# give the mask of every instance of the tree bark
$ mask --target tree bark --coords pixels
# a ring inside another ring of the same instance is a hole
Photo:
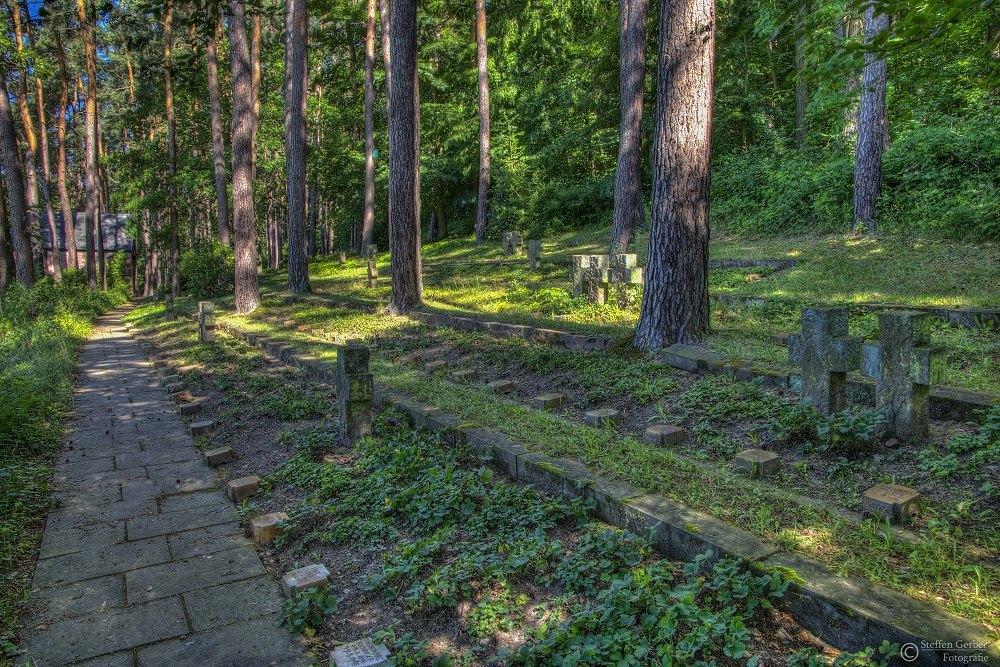
[[[14,267],[13,256],[10,251],[10,244],[8,241],[6,195],[3,179],[0,179],[0,302],[2,302],[9,280],[9,276],[13,275]],[[2,167],[2,162],[0,162],[0,167]]]
[[[476,0],[476,26],[479,111],[479,170],[477,204],[475,229],[476,243],[482,243],[485,239],[489,218],[490,172],[490,146],[491,142],[490,121],[490,100],[488,66],[487,28],[486,21],[486,0]]]
[[[712,102],[714,69],[715,0],[679,0],[661,5],[657,82],[658,96],[654,133],[653,164],[652,212],[646,285],[634,342],[637,347],[651,349],[701,340],[707,333],[709,324],[708,275],[709,212]]]
[[[253,168],[252,174],[254,179],[256,178],[256,141],[259,121],[261,98],[261,75],[260,62],[261,40],[261,17],[259,13],[255,13],[252,18],[251,42],[250,47],[250,61],[252,73],[251,78],[252,110],[252,129],[251,144],[253,151],[251,157]]]
[[[60,100],[57,121],[57,137],[58,143],[57,154],[56,177],[64,228],[64,234],[68,255],[68,265],[75,269],[79,269],[79,260],[76,246],[75,229],[75,220],[66,179],[67,166],[66,143],[67,136],[66,127],[67,117],[71,110],[69,99],[69,89],[65,55],[59,29],[54,31],[58,64],[60,73]]]
[[[230,246],[229,210],[222,122],[221,101],[218,72],[218,40],[222,32],[222,23],[221,8],[214,5],[215,25],[207,42],[207,72],[210,107],[213,161],[217,211],[217,229],[220,242]]]
[[[389,176],[389,218],[392,279],[392,296],[388,309],[392,314],[404,314],[420,303],[422,295],[420,244],[419,191],[419,122],[417,112],[417,88],[416,0],[393,0],[390,9],[390,46],[393,56],[391,60],[392,83],[389,96],[389,145],[391,166]]]
[[[26,207],[24,181],[21,168],[11,106],[5,77],[0,74],[0,165],[2,163],[6,189],[8,230],[15,267],[15,277],[23,286],[32,287],[34,283],[32,259],[29,242],[25,229]]]
[[[180,295],[179,254],[179,243],[176,192],[176,127],[172,78],[172,36],[173,0],[167,0],[164,18],[163,47],[163,61],[165,85],[165,99],[167,126],[168,196],[168,217],[170,244],[169,257],[171,276],[170,280],[171,294],[175,297]]]
[[[23,170],[25,182],[25,200],[29,213],[34,212],[38,204],[37,170],[38,141],[29,107],[27,85],[28,73],[26,64],[21,70],[18,77],[18,107],[22,128],[25,138],[25,143],[23,149]],[[23,27],[19,4],[19,0],[12,0],[9,5],[14,27],[17,53],[21,54],[24,48],[23,39]]]
[[[795,96],[796,148],[801,151],[805,148],[808,131],[806,120],[806,111],[808,104],[808,89],[805,76],[806,66],[805,59],[806,23],[810,6],[808,2],[803,2],[799,7],[796,17],[796,39],[794,49],[795,77]]]
[[[251,65],[246,26],[245,4],[239,0],[230,0],[231,16],[229,23],[230,55],[233,91],[232,132],[233,137],[232,156],[233,231],[235,256],[235,310],[240,314],[252,312],[259,304],[257,237],[254,210],[253,186],[254,118],[253,74]]]
[[[620,0],[620,105],[621,109],[619,149],[615,177],[614,210],[610,249],[612,255],[626,252],[632,243],[636,232],[644,222],[644,201],[642,187],[641,162],[642,122],[644,101],[645,62],[648,25],[648,0]]]
[[[50,185],[50,167],[43,90],[41,79],[35,76],[36,88],[36,104],[39,121],[40,143],[40,150],[42,161],[42,188],[52,249],[52,273],[57,277],[61,277],[64,263],[62,255],[59,249],[59,238],[57,234]]]
[[[389,109],[392,74],[391,61],[392,63],[391,53],[392,49],[390,36],[391,34],[391,17],[390,17],[388,0],[378,0],[378,8],[380,17],[381,31],[381,39],[383,66],[385,74],[386,96],[386,100],[387,114]]]
[[[306,143],[307,63],[307,0],[287,0],[286,25],[285,86],[285,136],[287,219],[288,255],[288,290],[294,293],[309,292],[307,245],[307,190],[305,160]]]
[[[98,199],[97,119],[96,50],[93,27],[89,19],[86,0],[76,0],[77,12],[83,34],[87,77],[87,93],[85,106],[86,144],[85,180],[86,198],[86,216],[85,229],[87,280],[91,288],[97,288],[97,278],[95,260],[94,232],[99,208]]]
[[[887,77],[887,67],[885,58],[869,50],[865,55],[865,63],[859,108],[857,145],[854,178],[854,209],[852,232],[873,235],[877,234],[876,208],[881,186],[882,157],[887,129],[886,106],[885,101]],[[890,18],[886,13],[876,13],[875,2],[871,1],[866,7],[865,22],[865,43],[869,48],[877,35],[889,28]]]
[[[362,229],[360,249],[362,256],[366,256],[369,246],[373,243],[375,211],[374,121],[374,113],[375,95],[373,78],[374,74],[376,0],[367,0],[367,12],[364,71],[365,107],[364,129],[365,151],[363,209]]]

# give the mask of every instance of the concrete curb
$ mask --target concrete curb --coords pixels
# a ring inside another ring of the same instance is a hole
[[[688,560],[709,550],[720,556],[744,558],[759,566],[794,570],[799,579],[780,602],[804,627],[844,650],[857,650],[887,640],[923,648],[911,665],[939,665],[973,656],[978,663],[1000,665],[1000,641],[991,640],[987,631],[975,623],[858,577],[838,577],[818,561],[782,551],[748,532],[644,489],[604,478],[577,461],[553,458],[530,450],[494,430],[466,424],[460,418],[376,384],[375,404],[382,409],[397,408],[413,426],[439,433],[447,444],[465,443],[491,461],[494,467],[514,480],[571,499],[581,497],[594,501],[594,514],[611,525],[640,532],[652,529],[655,546],[668,558]],[[273,344],[271,348],[314,377],[331,378],[333,365],[288,351],[290,347]],[[219,328],[229,334],[266,350],[269,341],[226,323]],[[950,651],[940,646],[977,646],[977,651]]]

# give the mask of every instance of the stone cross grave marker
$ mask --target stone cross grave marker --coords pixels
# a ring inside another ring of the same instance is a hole
[[[166,315],[166,321],[171,321],[171,322],[176,320],[176,315],[174,307],[174,297],[170,294],[166,294],[164,298],[165,311]]]
[[[929,432],[929,393],[930,385],[941,381],[945,357],[942,349],[930,347],[930,320],[927,313],[899,310],[878,312],[879,343],[865,343],[862,353],[862,373],[876,381],[876,408],[886,416],[889,430],[900,440],[921,442],[927,439]]]
[[[541,240],[535,239],[527,240],[527,246],[530,271],[537,270],[542,253],[542,244]]]
[[[344,266],[346,263],[346,252],[342,250],[340,251],[339,252],[339,262],[340,266]]]
[[[337,394],[340,417],[340,438],[343,443],[353,446],[364,436],[372,434],[373,377],[369,370],[370,351],[365,345],[349,343],[337,347],[337,367],[338,389]]]
[[[215,339],[216,321],[214,303],[207,301],[199,301],[198,307],[199,342],[207,342]]]
[[[503,247],[505,256],[520,254],[523,248],[523,237],[520,231],[506,231],[504,234],[504,238]]]
[[[801,366],[801,398],[803,403],[809,403],[822,414],[829,415],[846,409],[847,372],[860,368],[862,339],[858,337],[848,337],[848,309],[840,307],[812,307],[802,310],[801,333],[789,335],[789,358],[791,364]]]
[[[591,289],[595,292],[600,289],[601,270],[609,268],[609,255],[573,255],[571,266],[571,277],[573,285],[573,296],[578,297],[587,293],[592,302],[601,295],[595,293],[591,293]]]
[[[637,266],[637,254],[616,254],[609,256],[609,265],[607,269],[602,269],[600,275],[600,288],[589,291],[601,299],[595,303],[606,304],[611,286],[618,287],[628,284],[644,285],[644,272],[642,268]]]
[[[373,244],[368,247],[367,262],[368,288],[374,288],[378,286],[378,280],[379,276],[376,258],[377,254],[377,247]]]

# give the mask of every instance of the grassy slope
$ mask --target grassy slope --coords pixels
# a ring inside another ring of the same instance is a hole
[[[43,285],[31,291],[13,287],[0,304],[0,472],[0,573],[3,583],[0,587],[0,665],[13,654],[19,604],[25,597],[30,586],[38,544],[48,507],[48,496],[53,457],[61,441],[61,419],[71,404],[73,374],[80,347],[89,334],[93,317],[121,299],[72,287]]]

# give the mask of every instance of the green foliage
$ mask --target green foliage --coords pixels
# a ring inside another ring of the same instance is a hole
[[[283,618],[282,622],[287,626],[290,632],[312,634],[321,627],[325,618],[337,610],[338,603],[335,595],[327,589],[310,588],[297,594],[292,598],[284,601],[282,605]]]
[[[234,277],[234,261],[232,250],[227,246],[214,241],[199,241],[194,247],[183,252],[180,261],[180,270],[184,289],[197,299],[208,299],[232,294]]]
[[[562,561],[555,569],[554,579],[571,592],[592,595],[615,579],[623,578],[634,568],[650,557],[652,549],[649,541],[641,538],[632,533],[609,528],[605,529],[591,527],[582,537],[574,552]]]
[[[326,404],[323,398],[316,389],[293,384],[283,386],[276,390],[261,397],[257,409],[263,414],[274,417],[283,421],[295,421],[313,418],[323,414]]]
[[[498,591],[490,590],[472,610],[469,615],[466,631],[473,639],[483,639],[491,637],[503,632],[510,632],[518,626],[518,620],[517,613],[528,603],[529,597],[523,594],[514,594],[508,584],[502,584]]]
[[[1000,465],[1000,405],[981,412],[983,423],[975,433],[962,433],[955,436],[947,446],[947,450],[943,453],[931,447],[923,449],[919,454],[921,468],[936,477],[945,478],[957,472],[970,474],[984,479],[990,475],[990,470]]]
[[[857,652],[843,652],[832,660],[820,654],[816,648],[810,647],[798,651],[789,657],[785,663],[790,667],[888,667],[893,658],[899,657],[901,645],[884,640],[878,648],[869,647]]]
[[[829,416],[824,416],[809,405],[794,405],[784,410],[772,429],[775,436],[785,442],[804,441],[813,444],[815,450],[821,453],[831,453],[847,455],[860,453],[870,449],[875,443],[887,421],[882,413],[873,411],[865,411],[852,407]]]

